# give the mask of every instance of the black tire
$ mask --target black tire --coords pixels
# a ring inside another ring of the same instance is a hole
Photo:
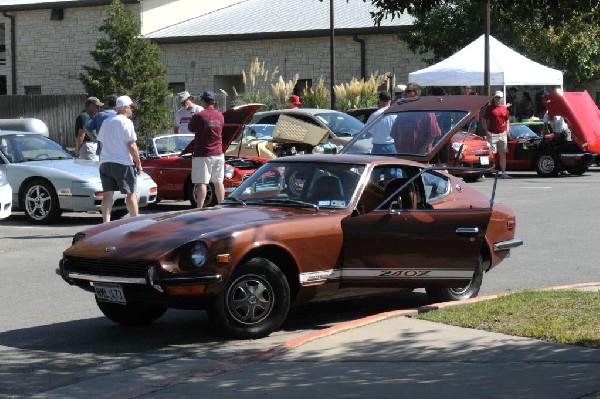
[[[426,292],[430,299],[435,303],[440,302],[456,301],[476,297],[480,290],[483,278],[483,270],[482,259],[480,255],[477,261],[472,278],[468,285],[463,287],[443,288],[426,288]]]
[[[482,173],[473,173],[471,174],[467,174],[462,176],[463,181],[467,182],[468,183],[473,183],[478,181],[484,177],[484,174]]]
[[[186,192],[187,190],[186,196],[189,200],[192,208],[197,208],[197,203],[196,199],[197,197],[197,191],[196,184],[192,183],[189,179],[186,185]],[[213,183],[209,183],[207,186],[207,193],[205,198],[204,207],[213,206],[217,204],[217,199],[214,188]]]
[[[62,212],[56,192],[54,188],[49,182],[42,180],[34,180],[28,184],[22,192],[20,200],[20,207],[31,221],[38,224],[48,224],[56,221],[61,216]]]
[[[212,323],[230,337],[242,339],[256,339],[265,337],[280,327],[286,318],[290,308],[290,289],[287,281],[282,271],[274,264],[267,259],[259,258],[254,258],[237,268],[224,289],[215,300],[209,310],[209,315]]]
[[[538,156],[535,162],[535,168],[538,175],[544,177],[556,177],[559,173],[561,169],[561,165],[560,160],[557,154],[553,152],[544,152]]]
[[[125,305],[103,302],[96,299],[97,306],[106,317],[116,323],[124,325],[146,325],[151,323],[160,318],[168,309],[166,305],[135,302],[130,301]]]

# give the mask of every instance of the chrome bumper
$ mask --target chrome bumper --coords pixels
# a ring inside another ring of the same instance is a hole
[[[494,251],[499,251],[508,250],[523,245],[523,241],[520,239],[515,239],[517,238],[506,241],[499,242],[494,244]]]

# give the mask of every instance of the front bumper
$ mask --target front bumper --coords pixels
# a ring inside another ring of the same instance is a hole
[[[158,287],[165,286],[173,286],[206,284],[223,281],[221,274],[207,275],[186,276],[178,277],[174,276],[164,277],[159,276],[156,264],[138,268],[137,272],[133,272],[128,275],[117,275],[109,270],[100,272],[101,269],[91,270],[84,270],[74,262],[68,258],[62,258],[56,271],[66,282],[72,285],[80,285],[76,282],[86,282],[109,283],[128,285],[142,285],[154,288],[159,291]]]

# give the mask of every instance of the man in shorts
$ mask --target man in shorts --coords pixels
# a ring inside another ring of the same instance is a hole
[[[501,172],[498,178],[505,179],[512,178],[506,172],[506,154],[508,151],[508,138],[509,122],[510,116],[507,107],[502,103],[503,91],[496,91],[492,103],[487,108],[484,114],[484,119],[486,134],[486,138],[494,154],[498,153],[499,157],[499,164]]]
[[[223,200],[225,193],[223,182],[224,176],[224,158],[222,138],[222,132],[224,125],[224,117],[215,107],[215,93],[207,91],[201,95],[201,106],[205,109],[192,116],[188,128],[191,132],[195,133],[193,158],[192,161],[192,183],[197,184],[197,209],[203,208],[206,197],[208,184],[213,183],[215,195],[218,203]]]
[[[125,203],[130,216],[133,217],[138,215],[138,203],[136,191],[137,175],[143,171],[136,142],[137,138],[131,119],[133,102],[129,96],[121,96],[116,99],[116,109],[117,115],[104,121],[98,135],[98,140],[102,146],[100,157],[100,176],[104,193],[101,206],[103,222],[110,221],[113,202],[114,191],[119,191],[126,195]]]

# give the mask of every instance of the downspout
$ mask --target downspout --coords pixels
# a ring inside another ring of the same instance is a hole
[[[16,65],[16,35],[15,28],[16,30],[15,16],[7,14],[7,12],[3,10],[3,16],[11,20],[11,51],[11,66],[12,94],[15,95],[17,94],[17,86]]]
[[[360,45],[360,56],[361,74],[362,78],[366,81],[367,77],[366,76],[366,58],[365,41],[361,39],[359,39],[357,34],[353,34],[353,39],[354,41],[359,43]]]

